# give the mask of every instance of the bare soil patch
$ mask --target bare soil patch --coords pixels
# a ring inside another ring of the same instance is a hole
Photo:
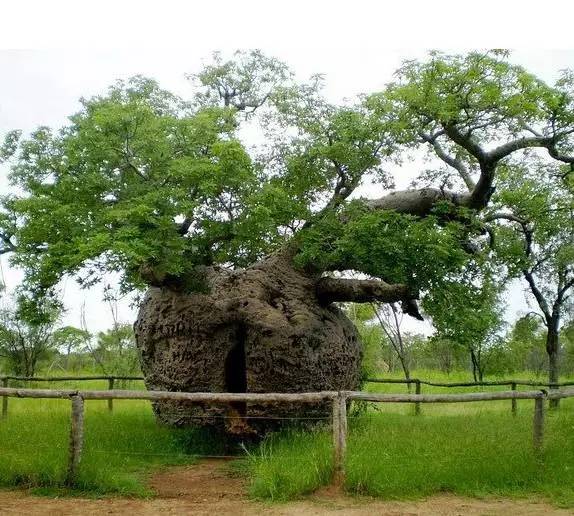
[[[519,514],[529,516],[556,515],[572,515],[571,511],[555,508],[548,504],[529,500],[487,499],[481,500],[448,495],[435,496],[421,501],[384,501],[363,497],[348,497],[331,488],[321,490],[303,500],[282,504],[267,504],[247,499],[245,480],[229,475],[227,464],[219,460],[206,460],[197,465],[173,468],[158,473],[151,479],[151,485],[157,494],[156,498],[149,500],[122,498],[87,499],[83,498],[52,498],[31,496],[25,490],[11,491],[0,491],[0,514],[5,515],[112,515],[116,514],[159,515],[178,515],[183,514],[206,515],[238,515],[265,514],[273,516],[350,515],[354,516],[381,515],[426,515],[439,516],[462,515],[466,516]]]

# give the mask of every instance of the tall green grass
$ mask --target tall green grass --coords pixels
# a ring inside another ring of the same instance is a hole
[[[548,413],[544,449],[541,455],[536,455],[532,447],[532,402],[519,402],[519,413],[514,418],[506,407],[494,407],[489,403],[469,403],[467,412],[458,415],[441,404],[431,415],[427,404],[423,408],[424,414],[418,417],[406,412],[402,406],[387,405],[379,411],[371,410],[350,420],[346,467],[346,488],[349,492],[391,499],[414,498],[445,492],[474,496],[494,495],[515,496],[542,496],[555,503],[574,507],[574,403],[568,399],[558,412]],[[262,499],[285,500],[310,492],[328,483],[331,475],[331,437],[328,427],[314,432],[288,432],[270,437],[257,453],[250,455],[247,467],[251,477],[250,491],[253,496]],[[453,404],[447,407],[461,407]]]
[[[173,429],[156,424],[149,403],[137,401],[116,401],[113,414],[108,413],[106,402],[88,401],[85,406],[85,438],[78,482],[75,490],[94,494],[113,493],[143,496],[151,494],[145,483],[149,472],[161,466],[192,463],[196,461],[195,455],[222,453],[221,445],[204,432],[192,429]],[[67,464],[70,421],[70,404],[63,400],[10,399],[8,418],[0,422],[0,487],[25,486],[58,489],[63,487]]]
[[[350,410],[346,488],[349,492],[387,498],[413,498],[445,491],[466,495],[543,496],[556,503],[574,508],[574,400],[563,400],[558,411],[547,413],[544,450],[539,458],[532,451],[532,400],[518,400],[518,416],[511,416],[511,401],[422,405],[422,415],[414,416],[414,406],[403,404],[366,404],[362,411]],[[194,464],[197,456],[228,454],[225,444],[209,433],[191,429],[172,429],[157,424],[147,401],[115,400],[113,414],[108,413],[107,402],[88,400],[85,406],[85,441],[78,486],[72,493],[151,495],[146,482],[153,470],[169,465]],[[51,490],[62,489],[67,464],[70,405],[66,400],[37,400],[12,398],[9,402],[9,418],[0,422],[0,487],[22,485]],[[329,483],[332,471],[331,433],[328,424],[311,430],[288,430],[271,435],[260,444],[247,446],[241,469],[249,478],[251,496],[259,499],[288,500],[301,496]],[[467,381],[469,376],[417,372],[416,377],[439,381]],[[106,389],[106,381],[57,383],[49,387]],[[371,384],[366,388],[382,392],[406,392],[406,386]],[[422,392],[473,392],[475,388],[448,389],[424,386]],[[143,387],[138,381],[123,386],[132,389]],[[491,387],[482,390],[501,390],[505,388]],[[43,383],[32,387],[48,387]]]

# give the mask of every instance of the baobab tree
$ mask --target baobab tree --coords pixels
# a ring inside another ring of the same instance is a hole
[[[507,55],[499,52],[451,56],[434,53],[422,62],[406,62],[383,92],[363,96],[352,104],[336,105],[323,98],[319,76],[304,84],[296,83],[285,64],[252,51],[225,61],[219,57],[194,78],[198,91],[190,103],[160,88],[154,81],[140,77],[112,86],[106,94],[82,101],[82,107],[58,133],[43,127],[18,143],[11,133],[3,152],[13,160],[11,179],[19,192],[4,199],[3,252],[11,251],[13,263],[25,269],[28,289],[36,297],[50,291],[63,275],[73,275],[87,288],[111,270],[121,275],[121,290],[147,289],[134,329],[148,388],[197,391],[303,391],[355,389],[360,379],[361,346],[355,328],[338,308],[336,302],[398,302],[407,314],[421,318],[416,301],[464,276],[485,241],[480,212],[490,203],[500,165],[524,149],[540,148],[555,161],[572,164],[573,95],[571,82],[565,80],[552,87],[507,61]],[[395,191],[392,170],[419,148],[427,148],[439,165],[423,177],[428,186]],[[158,403],[156,413],[165,421],[184,425],[198,415],[221,414],[220,409]],[[241,127],[260,121],[266,142],[253,151],[241,141]],[[392,191],[377,198],[356,198],[353,193],[366,181]],[[261,407],[234,407],[245,416],[261,414]],[[345,277],[346,270],[364,275],[359,278]],[[281,414],[301,407],[284,407]]]

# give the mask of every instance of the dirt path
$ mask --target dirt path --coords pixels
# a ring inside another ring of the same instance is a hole
[[[531,516],[574,514],[568,511],[557,509],[543,503],[492,499],[480,500],[443,495],[416,502],[389,502],[364,498],[347,497],[330,490],[323,490],[303,500],[286,504],[265,504],[252,501],[246,497],[244,479],[228,476],[226,465],[218,461],[209,460],[194,466],[173,468],[155,475],[151,484],[159,496],[151,500],[120,498],[107,498],[98,500],[71,498],[55,499],[31,496],[22,491],[0,491],[0,515],[7,515],[112,515],[116,514],[149,515],[249,515],[253,514],[307,516],[338,514],[342,516],[401,515],[462,515],[466,516],[515,514]]]

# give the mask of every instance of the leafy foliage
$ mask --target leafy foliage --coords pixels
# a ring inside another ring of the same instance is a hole
[[[191,76],[198,88],[190,103],[160,88],[155,81],[141,77],[114,84],[106,94],[82,101],[82,107],[58,133],[43,127],[18,143],[18,132],[9,133],[1,151],[2,160],[13,156],[11,179],[19,194],[6,197],[0,221],[0,252],[14,251],[13,262],[26,270],[27,286],[36,292],[48,291],[65,275],[74,275],[87,287],[111,271],[120,272],[123,291],[151,284],[194,290],[202,289],[202,266],[245,267],[291,242],[299,266],[317,273],[352,270],[393,283],[402,283],[421,294],[446,288],[468,275],[465,271],[475,266],[477,246],[468,245],[482,230],[475,214],[489,203],[496,175],[515,152],[539,146],[564,165],[563,174],[567,178],[572,162],[574,124],[572,75],[565,73],[553,88],[507,60],[506,53],[490,52],[453,56],[433,52],[426,61],[405,63],[397,73],[397,80],[380,92],[338,106],[324,99],[320,75],[298,84],[284,64],[257,51],[238,53],[228,62],[219,54],[199,72]],[[363,199],[350,200],[358,187],[368,181],[393,189],[393,179],[388,169],[422,144],[443,167],[422,175],[434,186],[396,207],[377,209]],[[257,122],[267,141],[252,151],[242,141],[242,128],[254,129]],[[462,181],[469,193],[444,192],[444,186]],[[430,208],[421,208],[425,195],[432,200]],[[563,260],[572,259],[565,250]]]
[[[555,137],[555,142],[565,154],[573,150],[572,126],[574,119],[574,92],[572,74],[565,70],[553,88],[521,67],[507,62],[508,51],[487,52],[471,52],[465,55],[448,55],[438,52],[432,52],[428,61],[406,61],[396,74],[397,80],[384,91],[369,98],[369,104],[387,117],[396,139],[408,148],[424,145],[433,156],[441,151],[460,163],[462,167],[453,166],[446,159],[438,177],[461,180],[468,185],[473,183],[481,166],[480,159],[475,151],[479,145],[485,150],[515,137],[523,137],[535,135]],[[460,139],[454,136],[455,132],[471,140],[472,145],[461,145]]]
[[[132,325],[128,324],[115,324],[114,327],[104,332],[100,332],[97,337],[97,345],[94,351],[98,359],[98,363],[102,366],[107,374],[127,375],[135,373],[139,371],[139,364]]]
[[[4,306],[0,311],[0,357],[4,359],[9,371],[17,375],[28,376],[34,376],[38,363],[63,343],[62,334],[56,335],[56,328],[60,312],[59,307],[46,298],[41,303],[33,302],[20,294],[13,306]]]
[[[414,288],[427,289],[438,286],[451,272],[457,271],[468,262],[469,256],[460,245],[468,229],[456,222],[441,224],[438,216],[428,216],[423,219],[390,211],[368,211],[361,202],[353,202],[342,216],[335,214],[318,222],[303,235],[304,243],[298,258],[301,264],[309,266],[313,264],[320,270],[334,270],[357,269],[369,275],[406,284]]]

